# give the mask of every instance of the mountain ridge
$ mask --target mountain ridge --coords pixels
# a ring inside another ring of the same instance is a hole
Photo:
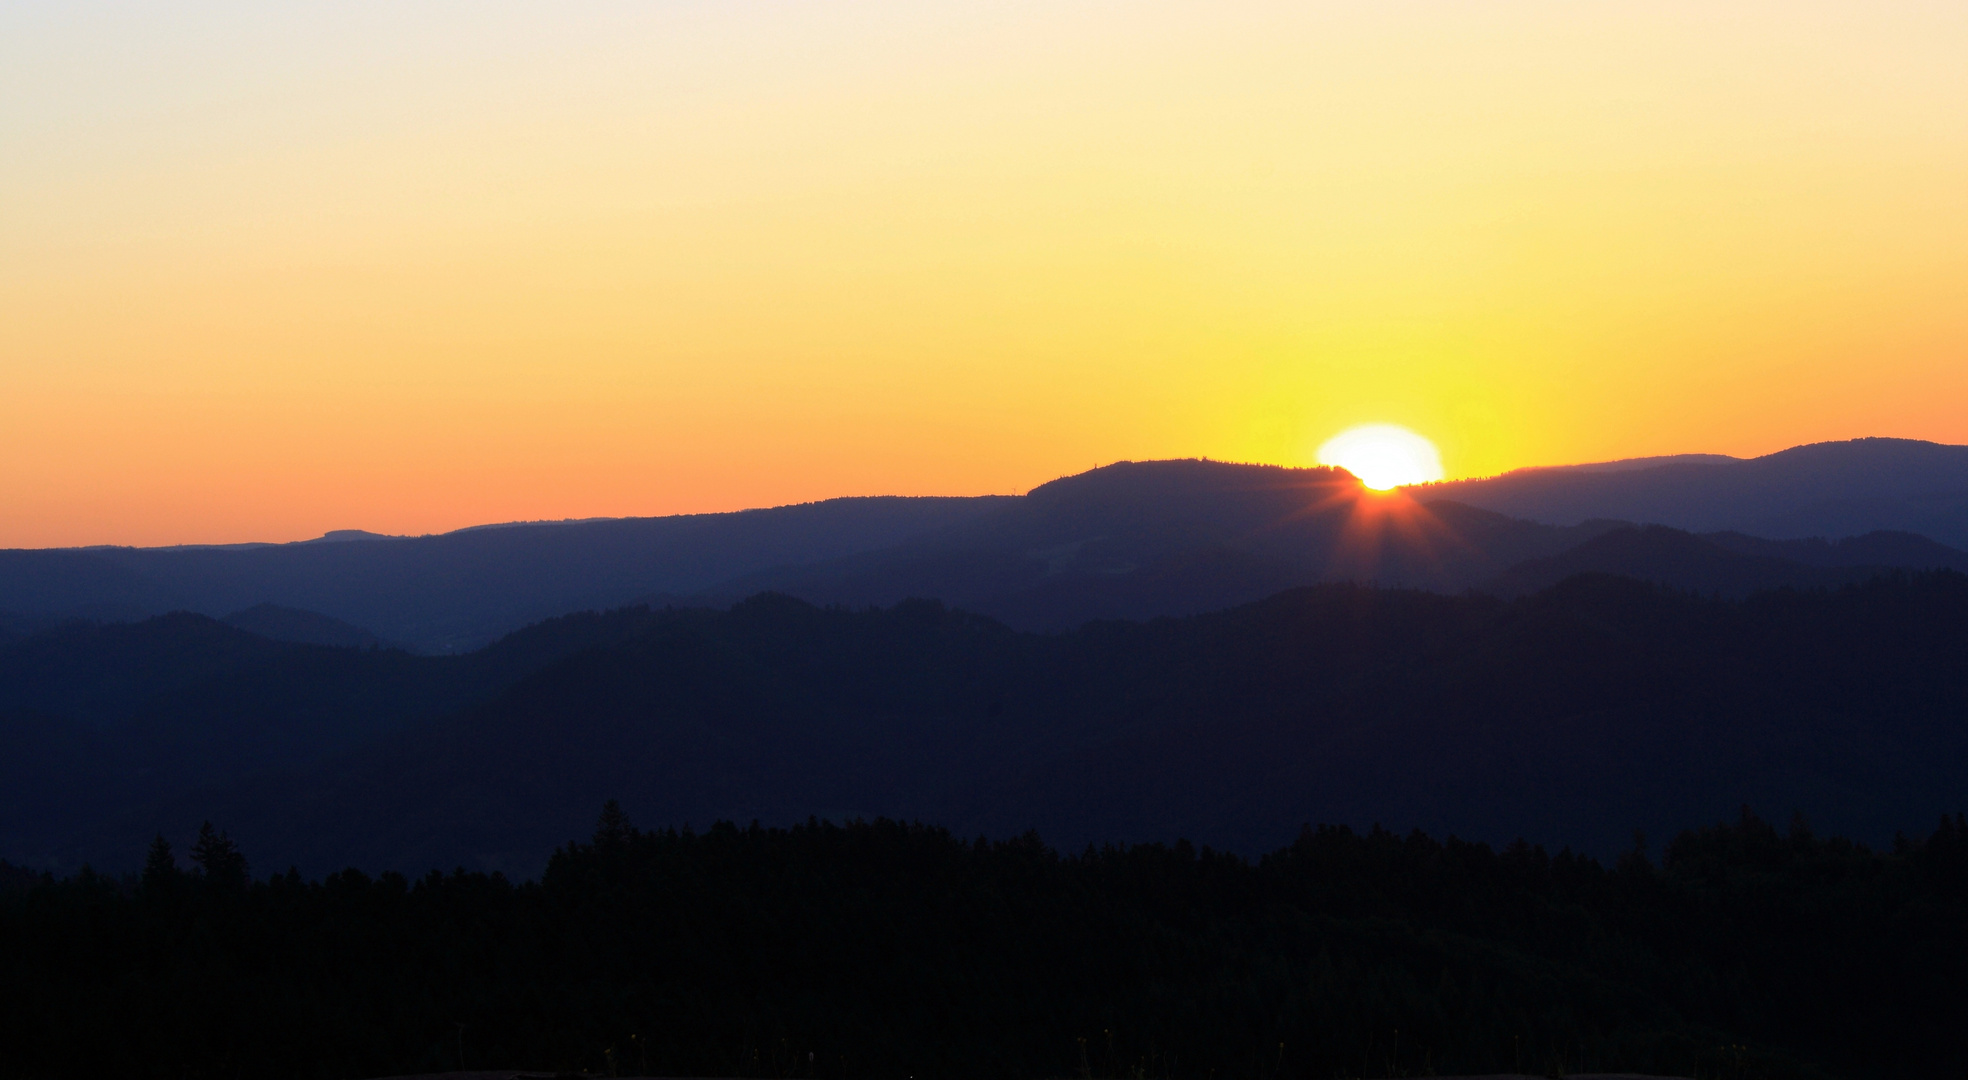
[[[549,658],[478,702],[335,754],[200,787],[76,825],[60,849],[105,867],[137,857],[153,830],[177,836],[209,817],[272,862],[318,872],[351,863],[412,873],[450,864],[528,874],[609,796],[641,819],[669,825],[886,816],[942,822],[961,834],[1039,831],[1057,844],[1187,838],[1240,852],[1266,849],[1306,821],[1415,827],[1499,843],[1528,834],[1608,858],[1627,847],[1635,827],[1666,836],[1744,803],[1800,810],[1829,829],[1883,843],[1894,829],[1968,801],[1968,702],[1951,659],[1968,647],[1968,577],[1943,570],[1840,587],[1716,601],[1604,575],[1581,575],[1513,601],[1335,584],[1296,589],[1224,612],[1138,623],[1092,623],[1064,635],[1030,635],[929,600],[853,612],[765,594],[721,611],[622,612],[609,617],[621,632]]]
[[[469,528],[435,536],[193,549],[0,549],[0,612],[120,621],[187,609],[216,617],[264,603],[318,613],[425,652],[468,651],[524,626],[568,612],[617,606],[649,593],[683,594],[753,569],[806,562],[889,545],[962,517],[987,511],[998,498],[868,497],[728,513]]]
[[[1418,499],[1447,498],[1512,516],[1562,525],[1601,517],[1670,526],[1696,532],[1736,531],[1772,539],[1837,538],[1884,530],[1915,533],[1956,548],[1968,548],[1968,447],[1905,439],[1867,438],[1800,445],[1757,458],[1694,461],[1672,460],[1636,468],[1613,468],[1623,463],[1526,468],[1493,477],[1442,482],[1411,489]]]
[[[16,618],[130,620],[182,608],[218,617],[267,604],[321,615],[422,652],[470,651],[516,629],[567,612],[644,602],[722,607],[761,590],[785,591],[821,603],[888,605],[915,596],[936,596],[1029,629],[1063,630],[1090,619],[1192,614],[1251,601],[1285,588],[1345,579],[1453,593],[1494,583],[1517,589],[1505,575],[1521,562],[1552,558],[1623,525],[1661,525],[1699,534],[1741,534],[1709,541],[1740,554],[1805,564],[1919,569],[1956,564],[1958,548],[1968,547],[1968,448],[1882,438],[1796,447],[1754,460],[1707,454],[1522,470],[1501,477],[1427,485],[1384,496],[1364,492],[1344,471],[1193,460],[1122,462],[1041,484],[1023,497],[854,498],[718,515],[482,525],[432,537],[382,538],[355,529],[289,544],[223,548],[0,550],[0,610]],[[1752,573],[1739,559],[1729,591],[1850,579],[1858,574]],[[1650,576],[1667,584],[1708,588],[1715,581],[1648,571],[1638,555],[1585,567]],[[1756,547],[1819,536],[1840,542],[1827,549]],[[1925,539],[1871,539],[1862,560],[1849,538],[1890,531]]]

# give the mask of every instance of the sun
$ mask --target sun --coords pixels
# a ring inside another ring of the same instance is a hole
[[[1434,445],[1424,437],[1398,425],[1372,424],[1352,428],[1333,437],[1319,447],[1316,458],[1320,464],[1344,468],[1370,489],[1387,490],[1400,486],[1441,480],[1444,474],[1439,455]]]

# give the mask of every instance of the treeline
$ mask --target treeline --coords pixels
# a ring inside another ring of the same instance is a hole
[[[591,842],[565,846],[536,883],[478,874],[250,878],[241,852],[208,828],[184,870],[160,840],[141,878],[16,881],[0,898],[0,1073],[9,1076],[355,1077],[501,1066],[625,1075],[804,1077],[1373,1077],[1463,1073],[1621,1071],[1708,1077],[1959,1075],[1968,1060],[1968,823],[1958,816],[1887,852],[1813,835],[1800,819],[1784,833],[1755,817],[1678,836],[1654,862],[1640,846],[1611,867],[1568,853],[1320,827],[1255,862],[1178,842],[1054,853],[1032,835],[997,843],[891,822],[644,832],[610,803]]]

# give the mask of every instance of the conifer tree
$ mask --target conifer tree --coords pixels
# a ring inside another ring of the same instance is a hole
[[[141,879],[145,890],[160,891],[169,889],[174,886],[179,873],[172,847],[160,832],[155,837],[148,853]]]
[[[604,804],[592,841],[597,848],[606,849],[618,848],[629,839],[635,830],[628,816],[621,807],[618,800],[610,799]]]
[[[200,868],[206,881],[212,885],[224,888],[241,888],[248,882],[248,863],[243,855],[225,832],[217,831],[209,820],[201,825],[197,840],[192,847],[192,859]]]

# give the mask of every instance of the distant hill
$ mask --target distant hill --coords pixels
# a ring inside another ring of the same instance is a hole
[[[1063,630],[1093,619],[1187,615],[1249,602],[1289,587],[1344,580],[1455,591],[1489,579],[1522,560],[1556,554],[1618,523],[1553,528],[1443,501],[1424,507],[1403,496],[1366,493],[1345,472],[1184,460],[1116,464],[1040,486],[1022,499],[896,547],[798,567],[773,569],[724,582],[704,595],[721,604],[767,589],[824,604],[888,605],[909,597],[932,597],[1033,630]]]
[[[75,866],[75,838],[85,825],[112,830],[157,801],[264,772],[314,764],[487,699],[517,680],[573,653],[618,642],[643,631],[654,616],[635,611],[551,619],[464,657],[423,657],[392,650],[338,648],[274,641],[198,615],[180,612],[131,624],[69,624],[0,645],[0,857],[34,864]]]
[[[724,606],[760,591],[780,591],[820,604],[889,605],[910,597],[935,597],[1025,629],[1058,631],[1095,619],[1178,616],[1225,608],[1306,584],[1348,580],[1454,593],[1471,588],[1533,589],[1579,569],[1600,569],[1735,595],[1772,584],[1836,583],[1866,575],[1799,570],[1962,567],[1968,542],[1968,448],[1896,439],[1810,445],[1748,461],[1698,454],[1526,471],[1376,496],[1343,472],[1189,460],[1121,463],[1043,484],[1026,495],[969,499],[845,499],[742,513],[477,527],[434,537],[401,538],[346,529],[306,543],[203,548],[0,551],[0,609],[32,619],[132,620],[179,609],[226,617],[263,606],[313,613],[419,652],[463,652],[545,617],[630,604]],[[1648,558],[1611,540],[1572,559],[1514,572],[1633,523],[1715,536],[1700,565],[1662,552]],[[351,631],[261,615],[257,632],[351,644]],[[1727,559],[1718,551],[1794,564],[1786,569]]]
[[[0,612],[0,645],[49,629],[58,624],[58,620],[48,616],[27,616],[6,612]]]
[[[1094,619],[1175,616],[1218,610],[1310,583],[1351,581],[1453,592],[1475,588],[1512,596],[1540,590],[1580,572],[1614,573],[1693,591],[1739,597],[1768,588],[1832,586],[1865,579],[1887,569],[1968,569],[1968,553],[1908,533],[1876,533],[1832,543],[1820,540],[1764,541],[1736,533],[1698,538],[1681,531],[1600,518],[1554,527],[1439,498],[1442,485],[1417,490],[1423,500],[1363,494],[1344,472],[1191,461],[1119,463],[1043,486],[995,511],[887,550],[748,575],[708,590],[705,597],[723,605],[760,590],[780,591],[822,604],[887,605],[909,597],[935,597],[1027,630],[1057,631]],[[1715,458],[1669,459],[1667,468],[1711,467]],[[1634,475],[1663,466],[1636,462]]]
[[[1058,844],[1182,837],[1248,852],[1274,847],[1305,821],[1416,827],[1498,842],[1524,834],[1609,857],[1629,846],[1635,827],[1663,837],[1747,803],[1874,842],[1968,800],[1968,686],[1958,676],[1968,645],[1968,577],[1939,571],[1828,591],[1764,594],[1739,603],[1710,600],[1589,574],[1513,602],[1328,584],[1221,613],[1146,623],[1098,623],[1061,635],[1027,635],[929,601],[858,613],[763,595],[728,611],[621,612],[608,639],[529,667],[531,673],[445,719],[409,724],[347,752],[161,797],[144,808],[80,820],[36,849],[126,867],[154,829],[182,837],[206,817],[223,823],[257,858],[314,872],[349,864],[416,872],[454,864],[530,875],[554,846],[585,828],[596,798],[619,797],[640,820],[663,824],[890,816],[946,823],[961,835],[1040,832]],[[67,785],[68,799],[98,798],[90,784]],[[488,655],[481,671],[522,668]],[[392,654],[324,650],[356,659]],[[8,834],[42,824],[16,818]]]
[[[1733,532],[1709,533],[1702,539],[1734,552],[1780,559],[1809,566],[1826,567],[1894,567],[1923,570],[1942,568],[1968,573],[1968,553],[1910,533],[1887,531],[1877,531],[1832,541],[1819,537],[1797,540],[1770,540]]]
[[[1756,592],[1784,588],[1824,588],[1864,581],[1894,568],[1912,566],[1924,569],[1968,567],[1968,555],[1927,542],[1911,551],[1890,543],[1867,545],[1850,542],[1836,546],[1810,541],[1758,541],[1735,534],[1700,536],[1662,526],[1615,528],[1556,555],[1526,561],[1478,587],[1483,591],[1508,598],[1541,591],[1582,573],[1616,574],[1701,594],[1741,598]],[[1860,563],[1836,561],[1839,553],[1878,555],[1879,562]],[[1800,554],[1819,557],[1820,561],[1806,562],[1784,556]]]
[[[858,498],[735,513],[481,527],[431,537],[391,538],[349,530],[304,543],[213,548],[0,550],[0,612],[125,621],[182,609],[218,616],[265,604],[320,613],[400,644],[425,652],[467,651],[538,620],[574,611],[616,606],[649,594],[691,594],[724,579],[774,566],[794,565],[885,547],[989,511],[1003,500],[986,498]]]
[[[221,621],[225,624],[272,640],[339,647],[381,647],[384,643],[380,638],[366,630],[326,615],[265,603],[223,617]]]
[[[1887,530],[1916,534],[1958,548],[1968,548],[1968,447],[1900,439],[1871,438],[1801,446],[1744,461],[1707,455],[1520,470],[1492,478],[1449,482],[1410,490],[1419,500],[1448,499],[1514,517],[1556,524],[1574,524],[1593,519],[1616,519],[1701,532],[1733,531],[1773,539],[1840,538]]]
[[[401,539],[408,539],[408,537],[394,536],[357,529],[330,530],[322,536],[302,543],[314,544],[381,541]]]

